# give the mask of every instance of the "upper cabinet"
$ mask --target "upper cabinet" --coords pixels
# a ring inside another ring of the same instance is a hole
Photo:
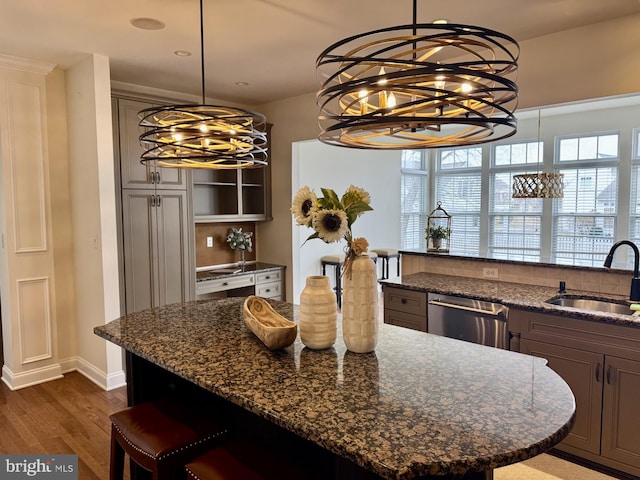
[[[175,168],[158,168],[142,164],[140,160],[142,149],[139,141],[140,129],[139,125],[138,112],[155,105],[147,102],[124,99],[118,99],[118,110],[119,136],[121,160],[120,165],[121,182],[122,188],[151,189],[170,189],[185,190],[187,186],[186,170]]]
[[[195,222],[207,223],[212,222],[245,221],[262,221],[271,219],[271,168],[270,163],[265,167],[234,170],[200,170],[196,169],[192,170],[193,192],[193,207]],[[271,125],[268,126],[270,132]]]

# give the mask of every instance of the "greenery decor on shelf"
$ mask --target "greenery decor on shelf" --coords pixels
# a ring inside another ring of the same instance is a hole
[[[442,242],[449,239],[451,231],[447,228],[441,225],[435,226],[433,225],[426,228],[426,235],[427,245],[430,239],[434,251],[441,251],[442,247]],[[448,247],[443,250],[448,251]]]
[[[427,230],[427,237],[436,240],[448,239],[450,234],[449,230],[443,226],[439,225],[440,226],[430,227]]]
[[[309,236],[305,242],[311,239],[318,238],[327,243],[340,242],[343,238],[347,243],[345,250],[345,260],[343,274],[350,275],[351,263],[355,257],[368,251],[368,241],[364,238],[353,238],[352,226],[360,215],[367,211],[373,210],[370,205],[371,201],[369,193],[362,188],[351,185],[340,199],[333,189],[321,188],[323,197],[317,197],[314,191],[307,186],[300,188],[294,197],[291,208],[291,212],[297,224],[314,229],[314,233]]]
[[[226,240],[232,250],[246,250],[250,252],[252,251],[252,240],[253,232],[243,232],[241,228],[232,228],[229,232]]]

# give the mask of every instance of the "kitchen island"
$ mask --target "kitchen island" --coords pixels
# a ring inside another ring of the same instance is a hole
[[[491,478],[492,469],[523,460],[544,452],[567,436],[575,417],[574,397],[564,381],[538,358],[382,324],[375,353],[355,354],[347,351],[339,335],[335,347],[317,352],[304,347],[299,338],[289,348],[272,353],[244,326],[242,314],[243,297],[176,304],[132,314],[95,328],[95,333],[127,350],[129,399],[132,404],[144,398],[141,392],[152,389],[153,378],[136,372],[137,365],[149,363],[270,424],[328,453],[335,461],[333,478]],[[297,308],[288,303],[271,301],[276,311],[297,322]]]

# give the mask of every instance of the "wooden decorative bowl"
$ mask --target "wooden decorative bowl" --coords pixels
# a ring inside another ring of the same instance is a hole
[[[297,324],[285,318],[276,312],[267,301],[260,297],[254,296],[250,296],[246,298],[243,307],[244,319],[247,326],[270,350],[275,350],[287,347],[295,341],[297,334]]]

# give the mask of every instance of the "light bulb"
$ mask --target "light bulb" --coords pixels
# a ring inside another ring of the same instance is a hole
[[[203,133],[207,133],[208,131],[207,125],[204,123],[202,123],[199,128],[199,130]]]
[[[392,93],[391,92],[388,96],[387,101],[387,107],[390,109],[392,109],[396,107],[396,99],[394,94]]]
[[[358,97],[359,95],[360,109],[360,114],[362,115],[367,113],[368,91],[363,89],[359,92]]]
[[[470,83],[466,83],[461,84],[461,92],[467,94],[465,93],[470,93],[473,89],[472,85]]]
[[[382,76],[386,75],[386,71],[385,71],[384,67],[381,67],[379,73],[380,78],[377,83],[379,85],[386,85],[387,83],[387,79],[384,77]]]

